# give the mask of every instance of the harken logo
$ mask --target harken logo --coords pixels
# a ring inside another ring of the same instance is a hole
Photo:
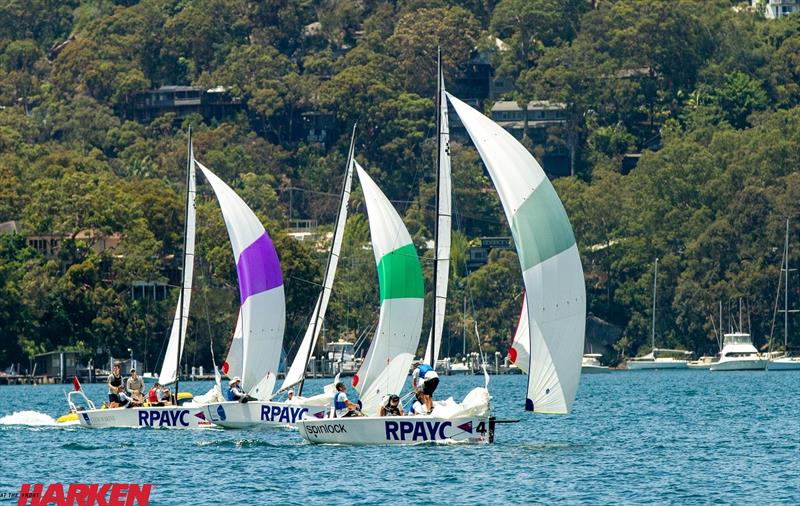
[[[71,484],[66,487],[62,484],[50,484],[46,486],[42,484],[22,484],[19,496],[18,506],[46,506],[50,505],[63,506],[135,506],[148,506],[152,484],[131,484],[115,483],[113,484]]]

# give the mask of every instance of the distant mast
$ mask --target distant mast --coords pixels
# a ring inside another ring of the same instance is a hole
[[[659,259],[656,256],[655,263],[653,285],[652,315],[651,342],[651,350],[655,357],[655,336],[656,314],[657,288],[658,263]]]

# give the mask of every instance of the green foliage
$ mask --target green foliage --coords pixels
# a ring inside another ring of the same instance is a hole
[[[535,156],[568,151],[574,176],[554,182],[573,223],[586,274],[589,312],[624,329],[616,349],[630,355],[648,345],[652,261],[660,257],[658,344],[711,352],[717,301],[745,298],[757,344],[768,338],[784,218],[799,216],[800,16],[771,20],[732,9],[729,0],[586,1],[582,0],[228,1],[8,0],[0,8],[0,221],[19,220],[27,236],[55,233],[62,237],[60,254],[48,259],[28,247],[24,236],[0,236],[0,365],[55,347],[76,347],[98,355],[123,354],[130,346],[156,369],[177,293],[158,301],[133,297],[130,286],[137,281],[177,281],[184,218],[186,129],[193,127],[196,154],[254,208],[276,241],[284,269],[289,315],[286,346],[291,356],[315,299],[325,260],[326,244],[299,243],[284,233],[289,217],[315,219],[328,228],[334,219],[351,128],[357,122],[356,154],[404,216],[424,263],[427,284],[430,288],[435,166],[434,103],[436,48],[441,46],[446,84],[452,89],[473,56],[491,59],[497,76],[515,84],[508,98],[516,101],[547,100],[565,104],[565,123],[547,130],[548,145],[534,148]],[[509,235],[504,213],[475,149],[455,138],[451,144],[455,225],[445,350],[459,351],[465,322],[471,349],[476,345],[472,322],[476,317],[484,349],[505,351],[519,312],[520,276],[514,252],[493,252],[487,265],[468,273],[469,248],[479,237]],[[210,365],[208,342],[214,342],[217,358],[224,352],[238,305],[235,269],[224,223],[210,190],[201,179],[198,186],[197,294],[190,324],[189,361]],[[360,190],[356,184],[339,272],[325,328],[332,336],[359,335],[373,325],[378,305],[377,280]],[[246,105],[246,113],[222,121],[165,114],[144,125],[121,119],[130,92],[163,85],[223,86]],[[304,111],[333,114],[323,145],[302,136]],[[116,249],[99,253],[89,232],[121,239]],[[642,152],[638,166],[628,176],[620,173],[622,154]],[[465,297],[471,307],[466,323],[461,312]],[[648,151],[659,138],[661,150]]]

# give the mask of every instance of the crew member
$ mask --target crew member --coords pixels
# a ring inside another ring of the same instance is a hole
[[[386,403],[381,405],[380,412],[380,416],[403,416],[403,412],[402,407],[400,404],[400,399],[398,395],[392,394],[388,399]]]
[[[108,385],[108,399],[110,408],[116,408],[126,405],[121,401],[120,394],[123,389],[123,379],[121,375],[121,364],[117,362],[113,364],[112,373],[108,377],[107,383]]]
[[[144,398],[143,394],[145,387],[143,380],[138,375],[134,367],[130,371],[131,376],[126,381],[126,390],[133,402],[139,405],[143,402]]]
[[[335,385],[336,391],[333,402],[335,417],[340,418],[358,416],[362,416],[357,405],[349,401],[346,394],[346,388],[344,383],[340,382]]]
[[[426,406],[425,401],[425,395],[421,391],[417,391],[416,396],[416,400],[412,405],[409,415],[424,415],[429,413]]]
[[[147,398],[149,403],[153,406],[163,406],[161,399],[162,392],[160,383],[156,382],[153,386],[148,392]]]
[[[433,400],[432,396],[436,389],[439,383],[439,379],[438,375],[430,365],[421,362],[414,370],[412,374],[412,386],[415,391],[423,393],[424,401],[428,414],[433,410]]]
[[[244,403],[251,401],[256,399],[247,394],[241,387],[241,380],[239,377],[235,377],[230,380],[229,384],[229,388],[227,398],[230,401],[238,401]]]
[[[294,399],[295,393],[293,389],[289,389],[287,393],[287,402],[290,401],[292,401]]]

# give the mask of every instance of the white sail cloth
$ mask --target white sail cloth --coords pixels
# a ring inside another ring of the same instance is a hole
[[[452,196],[451,165],[449,149],[449,126],[447,100],[444,85],[443,76],[440,72],[439,78],[440,82],[439,140],[440,145],[438,167],[439,171],[438,180],[437,230],[435,259],[436,265],[436,278],[434,282],[434,290],[435,324],[430,333],[428,345],[426,346],[424,362],[435,368],[436,361],[439,357],[446,311],[451,249],[452,211]],[[433,339],[433,356],[431,350],[430,339]]]
[[[186,235],[184,257],[183,285],[179,295],[167,348],[159,376],[159,382],[163,385],[168,385],[177,382],[177,368],[184,348],[187,332],[193,280],[196,228],[196,208],[195,204],[196,190],[196,178],[192,144],[189,140],[189,159],[188,192],[185,231]]]
[[[509,353],[511,361],[520,369],[527,374],[529,370],[530,360],[530,335],[528,318],[527,299],[523,293],[523,304],[518,323]]]
[[[286,319],[285,297],[280,262],[272,241],[257,216],[233,190],[200,162],[196,162],[210,184],[219,202],[232,246],[239,281],[242,370],[242,386],[261,399],[269,398],[273,389],[278,370]]]
[[[449,98],[477,149],[497,190],[512,232],[521,265],[526,292],[531,353],[526,402],[526,410],[545,413],[568,413],[574,400],[580,376],[586,314],[585,288],[581,263],[572,228],[562,204],[550,182],[532,155],[509,133],[472,107],[448,94]]]
[[[346,171],[339,211],[333,236],[329,263],[323,283],[322,291],[317,299],[312,316],[300,346],[281,386],[281,390],[285,390],[301,381],[307,367],[307,358],[316,345],[317,340],[323,327],[324,319],[331,294],[336,273],[343,240],[348,211],[348,206],[351,190],[353,173],[352,150],[352,145],[349,157],[350,162]]]
[[[380,290],[380,317],[366,357],[353,381],[353,386],[359,391],[363,411],[369,415],[376,415],[382,398],[388,394],[399,394],[405,382],[419,342],[423,315],[424,283],[420,264],[416,249],[400,216],[389,201],[360,165],[355,164],[363,192],[368,214],[372,246],[377,266]]]

